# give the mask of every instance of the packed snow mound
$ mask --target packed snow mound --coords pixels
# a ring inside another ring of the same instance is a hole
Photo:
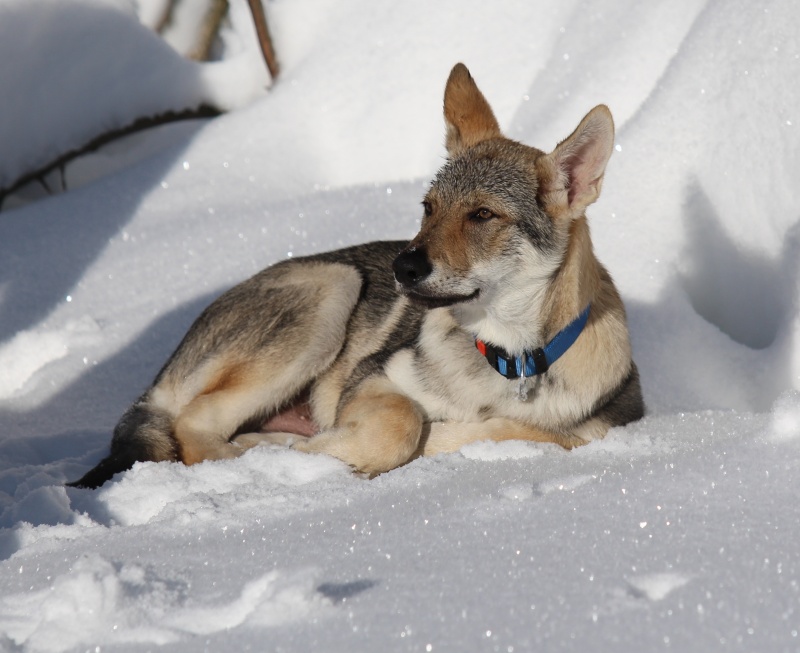
[[[239,627],[247,628],[284,625],[307,618],[315,611],[323,611],[329,600],[314,588],[312,577],[307,573],[288,578],[276,572],[270,572],[244,584],[238,596],[201,604],[185,601],[190,584],[184,579],[158,575],[160,571],[134,564],[115,565],[99,554],[82,557],[66,574],[55,578],[51,587],[37,592],[6,596],[1,599],[0,628],[6,635],[6,640],[29,651],[58,653],[101,640],[109,644],[168,644],[178,641],[184,636],[210,635]]]
[[[33,172],[100,136],[133,124],[137,119],[196,109],[204,104],[223,110],[240,106],[262,94],[269,78],[253,47],[232,60],[203,65],[185,59],[149,29],[142,25],[125,0],[77,0],[66,3],[56,0],[3,0],[0,4],[0,59],[14,64],[0,67],[0,86],[4,94],[3,120],[0,124],[0,190],[6,189],[25,174]]]
[[[276,650],[518,651],[797,650],[800,525],[796,490],[800,464],[800,157],[797,10],[789,0],[766,3],[693,1],[441,2],[414,0],[379,8],[367,0],[276,0],[266,5],[284,72],[268,95],[207,124],[153,134],[143,159],[76,191],[0,214],[0,649],[29,651],[120,650],[157,645],[167,651],[272,647]],[[595,247],[623,294],[650,415],[574,452],[535,443],[475,443],[458,453],[422,459],[366,482],[335,460],[263,445],[234,460],[196,465],[141,463],[95,492],[63,487],[104,456],[115,420],[148,384],[201,309],[225,288],[280,259],[371,240],[412,237],[419,225],[421,194],[443,158],[442,89],[456,61],[466,62],[509,136],[549,151],[595,104],[606,103],[615,115],[618,136],[599,202],[588,210]],[[0,2],[0,50],[10,48],[20,66],[2,72],[45,100],[25,105],[26,119],[61,137],[103,121],[118,87],[75,95],[79,77],[100,80],[102,64],[66,41],[50,44],[75,76],[45,76],[9,19],[45,30],[63,10],[58,2]],[[135,34],[120,82],[139,84],[136,62],[157,54],[198,80],[197,69],[151,41],[129,12],[82,0],[62,22],[82,35],[81,12]],[[55,139],[21,137],[29,122],[19,120],[3,170],[19,169]],[[53,97],[81,97],[68,125],[54,109]],[[140,87],[137,102],[158,103],[171,96],[155,84]],[[263,88],[263,70],[252,71],[244,88]]]

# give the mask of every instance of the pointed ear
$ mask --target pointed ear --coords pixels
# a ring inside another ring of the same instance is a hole
[[[446,125],[446,149],[451,156],[486,139],[501,136],[500,128],[489,105],[464,64],[460,63],[454,66],[447,81],[444,98],[444,114]]]
[[[613,118],[608,108],[604,105],[599,105],[590,111],[571,135],[557,146],[553,152],[540,158],[537,164],[540,170],[540,194],[545,205],[556,213],[567,209],[573,216],[578,215],[599,197],[606,165],[613,150],[614,134]]]

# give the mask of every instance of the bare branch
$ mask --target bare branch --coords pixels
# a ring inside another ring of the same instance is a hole
[[[163,10],[163,12],[154,29],[158,34],[162,34],[172,23],[176,6],[180,0],[167,0],[166,4]]]
[[[192,59],[198,61],[208,61],[212,46],[229,8],[228,0],[211,0],[210,6],[204,17],[199,30],[199,35],[196,44],[188,56]]]
[[[269,32],[261,0],[248,0],[249,5],[256,29],[261,49],[268,69],[273,81],[277,79],[280,69]]]
[[[216,117],[220,115],[220,111],[208,105],[202,105],[196,109],[189,109],[181,111],[172,111],[152,117],[139,118],[129,125],[118,129],[112,130],[93,139],[83,146],[68,152],[59,156],[49,163],[35,170],[23,175],[6,188],[0,190],[0,212],[6,197],[33,181],[38,181],[49,193],[53,192],[45,180],[46,176],[54,170],[65,167],[69,163],[79,157],[94,151],[107,144],[120,138],[161,125],[185,120]]]

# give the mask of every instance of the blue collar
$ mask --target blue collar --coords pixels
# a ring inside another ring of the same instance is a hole
[[[477,348],[495,370],[508,379],[514,379],[522,377],[529,377],[545,373],[575,342],[586,325],[591,307],[590,303],[580,315],[563,329],[543,348],[538,348],[524,351],[521,356],[513,356],[501,348],[484,342],[476,338],[475,342]]]

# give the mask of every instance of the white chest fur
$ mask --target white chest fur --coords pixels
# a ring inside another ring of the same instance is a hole
[[[571,420],[571,416],[582,411],[565,386],[550,372],[548,377],[535,377],[527,381],[528,395],[523,402],[518,395],[519,381],[506,379],[493,369],[476,349],[471,335],[460,329],[447,310],[439,309],[430,312],[423,325],[417,349],[402,350],[393,356],[386,368],[387,375],[396,386],[422,406],[431,421],[450,421],[479,422],[494,417],[504,417],[531,424],[552,428]]]

